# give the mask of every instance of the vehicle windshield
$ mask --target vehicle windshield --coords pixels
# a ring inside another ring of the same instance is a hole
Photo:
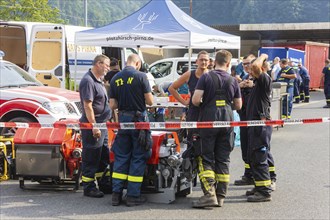
[[[1,88],[6,87],[13,87],[34,86],[42,86],[43,84],[36,79],[30,75],[25,71],[17,66],[6,62],[0,62],[0,86]]]

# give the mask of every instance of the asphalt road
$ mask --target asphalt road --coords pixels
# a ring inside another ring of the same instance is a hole
[[[191,209],[191,202],[203,194],[199,186],[193,189],[193,193],[184,198],[178,198],[173,204],[162,204],[148,203],[142,206],[134,207],[119,206],[115,207],[111,206],[111,195],[107,195],[103,198],[97,199],[84,197],[81,190],[76,192],[59,191],[41,191],[21,190],[15,180],[0,182],[1,202],[1,210],[0,219],[106,219],[195,219],[329,219],[329,192],[330,186],[329,171],[330,163],[329,145],[330,123],[318,123],[316,124],[288,125],[273,132],[272,143],[272,150],[276,165],[276,171],[278,176],[277,189],[273,194],[273,201],[264,203],[246,203],[245,191],[252,187],[233,185],[234,180],[240,177],[243,172],[243,164],[240,153],[240,148],[236,146],[231,156],[231,182],[228,195],[222,208],[205,209]],[[311,118],[330,117],[330,110],[321,108],[325,104],[323,92],[317,91],[311,93],[311,103],[294,104],[292,118]]]

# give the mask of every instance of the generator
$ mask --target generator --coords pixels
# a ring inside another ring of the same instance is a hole
[[[193,183],[195,182],[197,174],[195,173],[190,173],[186,176],[187,169],[183,169],[183,163],[182,152],[186,149],[187,145],[186,141],[178,136],[179,131],[153,131],[151,132],[153,143],[151,156],[147,162],[147,164],[143,180],[141,191],[142,194],[146,195],[149,202],[160,203],[172,203],[177,196],[186,196],[192,192]],[[114,156],[112,152],[110,152],[111,167],[114,161]],[[190,168],[188,172],[193,172]]]
[[[19,186],[23,189],[44,189],[67,190],[76,190],[80,188],[81,177],[82,145],[80,131],[63,127],[57,127],[55,126],[51,128],[41,127],[18,128],[14,137],[15,149],[16,156],[15,161],[15,173],[19,180]],[[183,162],[182,153],[185,149],[187,144],[178,135],[177,131],[164,131],[151,131],[153,142],[151,156],[147,162],[141,192],[148,197],[148,201],[158,203],[170,203],[175,201],[176,196],[185,196],[191,193],[193,185],[193,181],[197,175],[186,175],[187,170],[183,169]],[[104,174],[110,170],[110,177],[115,156],[110,150],[110,163]],[[116,134],[113,130],[108,129],[110,149],[115,138]],[[36,184],[25,184],[26,180],[38,183]],[[193,178],[188,178],[187,176],[193,176]]]
[[[18,128],[15,134],[14,139],[16,155],[15,166],[15,171],[19,181],[20,188],[25,189],[40,189],[75,190],[79,188],[80,174],[80,168],[82,148],[79,130],[71,129],[64,127],[45,128],[32,127],[28,128]],[[30,180],[33,182],[37,182],[40,184],[34,185],[25,185],[25,180]]]

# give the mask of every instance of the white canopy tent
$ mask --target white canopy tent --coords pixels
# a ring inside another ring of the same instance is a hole
[[[240,37],[223,32],[217,30],[201,23],[188,15],[179,8],[170,0],[152,0],[143,7],[132,14],[121,20],[102,27],[84,31],[76,32],[75,37],[75,51],[77,51],[77,46],[92,46],[138,48],[184,48],[189,49],[190,56],[193,49],[238,49],[238,58],[240,54]],[[189,67],[191,59],[189,55]],[[76,72],[75,77],[76,80]]]
[[[140,9],[122,20],[112,23],[106,26],[85,31],[77,32],[75,36],[75,45],[118,47],[135,47],[153,48],[157,47],[166,48],[188,48],[211,49],[240,49],[240,37],[219,31],[201,23],[189,16],[175,5],[171,0],[152,0]]]

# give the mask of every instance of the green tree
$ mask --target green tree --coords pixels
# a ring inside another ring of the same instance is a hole
[[[51,7],[48,3],[48,0],[0,0],[0,19],[3,20],[25,21],[40,22],[65,23],[64,20],[60,18],[59,9]]]

